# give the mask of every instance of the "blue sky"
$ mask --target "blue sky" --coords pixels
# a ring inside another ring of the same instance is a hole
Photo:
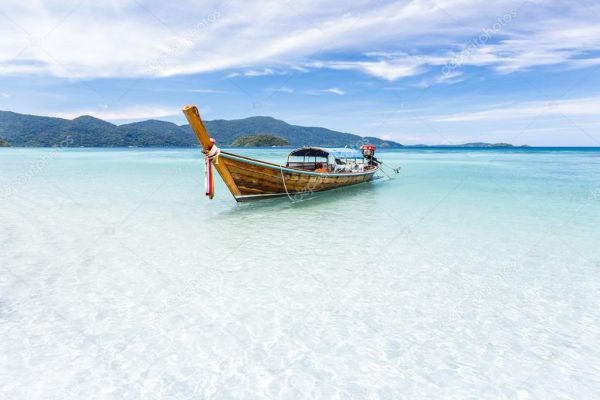
[[[182,105],[197,103],[205,119],[231,119],[266,114],[295,124],[317,126],[364,135],[378,136],[408,144],[433,144],[483,141],[538,145],[600,145],[600,2],[583,0],[565,1],[311,1],[178,1],[175,5],[168,2],[131,0],[97,2],[87,1],[26,1],[4,0],[0,6],[0,110],[72,118],[85,113],[118,123],[154,118],[183,124]]]

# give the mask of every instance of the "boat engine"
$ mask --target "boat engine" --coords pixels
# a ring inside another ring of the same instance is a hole
[[[369,165],[378,165],[381,163],[375,156],[375,154],[376,146],[370,145],[362,145],[360,148],[362,152],[363,156],[368,162]]]

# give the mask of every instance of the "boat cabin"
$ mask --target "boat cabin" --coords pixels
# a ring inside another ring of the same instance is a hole
[[[286,167],[318,172],[330,172],[339,173],[362,172],[374,168],[365,158],[363,154],[357,150],[349,148],[332,148],[310,147],[304,147],[292,151],[288,156]]]

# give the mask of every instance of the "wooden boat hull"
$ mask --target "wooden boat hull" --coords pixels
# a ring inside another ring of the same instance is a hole
[[[239,195],[233,194],[237,201],[251,201],[274,197],[303,195],[336,188],[363,183],[372,180],[377,168],[358,173],[320,173],[294,169],[222,151],[217,162],[224,164],[239,191]]]

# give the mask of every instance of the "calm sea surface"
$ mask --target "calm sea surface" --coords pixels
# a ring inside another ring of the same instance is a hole
[[[214,201],[203,195],[203,163],[198,149],[148,150],[0,149],[0,397],[4,399],[93,399],[315,398],[324,399],[507,398],[512,399],[595,398],[600,392],[600,149],[508,150],[419,149],[379,152],[379,157],[391,166],[403,166],[396,179],[315,196],[293,204],[285,199],[238,206],[219,179]],[[279,162],[284,160],[287,149],[247,150],[241,154]]]

